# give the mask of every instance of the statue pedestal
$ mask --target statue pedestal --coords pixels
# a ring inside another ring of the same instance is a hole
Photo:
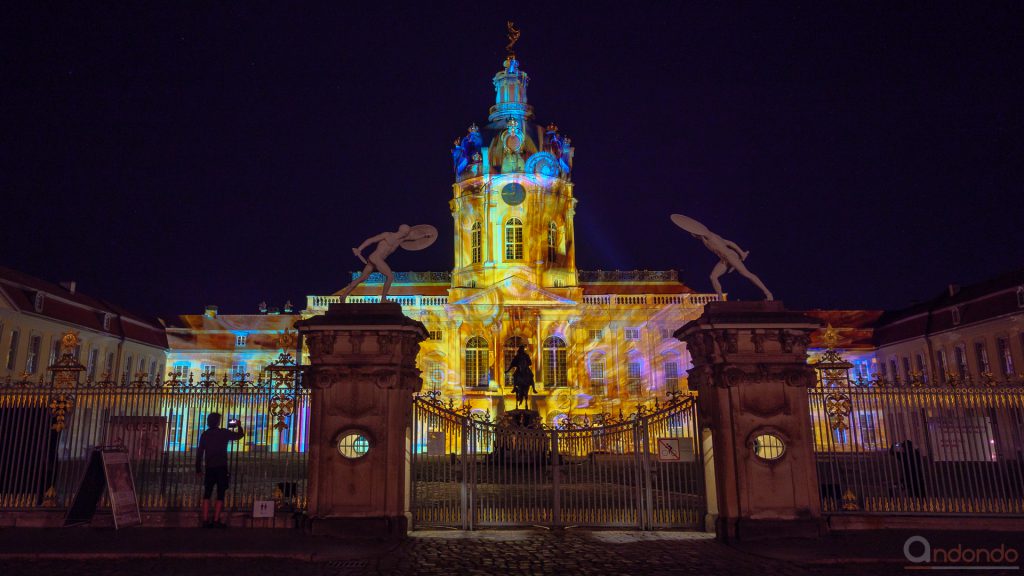
[[[549,447],[547,441],[548,437],[541,426],[542,422],[539,412],[533,410],[515,409],[504,413],[496,426],[495,446],[491,458],[494,463],[499,465],[544,464]]]
[[[308,507],[305,526],[310,533],[360,537],[405,536],[409,524],[407,480],[413,394],[419,391],[422,383],[415,365],[419,344],[428,335],[423,325],[404,316],[398,303],[377,304],[332,304],[325,315],[314,317],[295,323],[309,347],[310,366],[303,382],[312,389],[310,418]]]
[[[674,336],[685,342],[694,362],[689,374],[689,385],[698,390],[698,408],[702,427],[709,428],[714,452],[714,485],[717,502],[716,534],[723,539],[749,539],[791,536],[818,536],[823,530],[807,388],[815,385],[817,375],[807,364],[806,350],[811,332],[820,326],[820,321],[785,309],[781,302],[709,302],[702,316],[678,329]]]

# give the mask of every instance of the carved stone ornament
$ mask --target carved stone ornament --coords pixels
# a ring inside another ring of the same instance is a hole
[[[764,350],[765,335],[761,333],[756,333],[756,332],[751,335],[751,341],[754,348],[755,353],[764,353],[765,349]]]
[[[365,333],[358,331],[353,331],[348,333],[349,341],[352,353],[357,355],[362,353],[362,347],[365,337]]]
[[[789,353],[793,352],[793,348],[795,343],[795,339],[793,335],[789,332],[785,330],[781,330],[778,339],[781,345],[783,352]]]
[[[414,338],[404,338],[402,342],[403,354],[406,360],[413,359],[413,361],[418,354],[420,349],[420,344]]]
[[[347,375],[347,371],[339,368],[320,367],[312,368],[312,378],[303,380],[308,381],[312,383],[312,387],[318,389],[328,389],[332,387],[336,384],[344,380]]]
[[[381,354],[386,355],[390,355],[392,351],[395,338],[395,336],[391,334],[382,334],[378,334],[378,349]]]
[[[786,370],[783,375],[785,379],[787,386],[807,388],[815,387],[817,379],[814,369],[809,367]]]
[[[336,340],[336,334],[328,332],[313,333],[307,336],[307,340],[311,353],[317,356],[326,356],[333,353]]]

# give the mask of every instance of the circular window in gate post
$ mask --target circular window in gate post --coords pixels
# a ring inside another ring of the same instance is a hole
[[[752,447],[754,455],[763,461],[772,462],[779,460],[784,454],[786,449],[786,445],[782,438],[773,433],[763,431],[755,435],[752,441]]]
[[[337,451],[344,457],[350,459],[356,459],[361,458],[369,452],[372,446],[369,434],[361,430],[347,430],[339,433],[336,443]]]

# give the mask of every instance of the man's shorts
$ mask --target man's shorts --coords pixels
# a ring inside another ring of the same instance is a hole
[[[217,499],[223,501],[229,485],[230,475],[227,467],[215,467],[206,469],[204,481],[204,499],[210,499],[215,485],[217,489]]]

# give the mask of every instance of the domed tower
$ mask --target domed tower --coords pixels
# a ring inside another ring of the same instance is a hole
[[[519,31],[510,25],[510,41],[503,67],[492,79],[497,97],[482,128],[472,123],[465,135],[455,140],[453,155],[455,179],[450,206],[454,221],[455,254],[451,296],[454,301],[513,277],[570,299],[576,296],[578,282],[575,262],[573,218],[576,204],[571,177],[573,150],[570,139],[560,133],[556,124],[537,124],[527,98],[528,75],[521,69],[513,49]]]

